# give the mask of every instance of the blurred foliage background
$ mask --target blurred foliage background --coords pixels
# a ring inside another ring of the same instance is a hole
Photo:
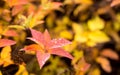
[[[0,0],[0,38],[7,38],[15,40],[17,43],[16,45],[12,46],[11,56],[11,60],[13,60],[15,64],[11,64],[11,63],[7,66],[3,67],[2,65],[0,68],[0,75],[33,75],[120,75],[120,60],[119,58],[120,50],[120,1],[118,0],[64,0]],[[31,41],[27,40],[26,41],[26,37],[31,36],[30,33],[24,28],[32,28],[38,30],[42,32],[46,29],[49,31],[52,38],[57,38],[61,37],[69,40],[73,43],[72,44],[65,46],[64,49],[73,55],[74,59],[72,60],[58,56],[52,55],[43,68],[40,71],[38,63],[34,55],[32,54],[21,52],[20,50],[22,47],[31,43]],[[7,32],[7,30],[13,30],[13,32]],[[23,66],[21,62],[22,62],[24,61],[25,66]],[[0,51],[4,49],[0,48]],[[0,59],[2,59],[1,56]],[[2,56],[2,51],[1,54]]]

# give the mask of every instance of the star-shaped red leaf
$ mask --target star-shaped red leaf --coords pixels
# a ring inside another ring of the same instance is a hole
[[[9,45],[13,45],[17,42],[7,39],[0,39],[0,47],[9,46]]]
[[[67,40],[62,38],[58,39],[53,39],[52,41],[49,33],[46,29],[45,32],[43,34],[40,32],[33,29],[30,29],[32,36],[32,37],[27,38],[37,43],[35,44],[34,44],[24,47],[24,50],[29,51],[35,51],[36,53],[37,58],[40,66],[40,68],[42,68],[46,61],[49,59],[51,53],[52,54],[58,55],[72,59],[74,58],[66,51],[63,51],[65,50],[61,48],[61,47],[71,43],[71,42]]]

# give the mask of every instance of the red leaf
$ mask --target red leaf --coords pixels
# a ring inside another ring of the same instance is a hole
[[[42,68],[46,61],[49,59],[51,53],[52,54],[63,56],[68,58],[73,59],[73,57],[67,52],[63,50],[65,49],[59,48],[57,47],[62,47],[63,46],[72,43],[70,41],[63,39],[55,39],[51,40],[51,38],[47,30],[46,29],[43,35],[41,32],[31,29],[29,30],[31,30],[32,38],[27,38],[37,43],[39,44],[37,45],[31,45],[24,48],[25,50],[29,50],[36,51],[36,55],[40,66],[40,68]]]
[[[0,39],[0,47],[9,46],[9,45],[13,45],[17,42],[7,39]]]
[[[31,31],[32,37],[34,37],[30,39],[32,40],[33,38],[33,41],[35,41],[37,44],[38,42],[41,43],[45,45],[44,35],[40,32],[32,29],[30,29]]]
[[[8,30],[2,35],[9,36],[18,36],[18,35],[15,30]]]
[[[56,48],[64,46],[71,43],[71,42],[65,39],[62,38],[58,39],[54,39],[49,42],[50,48]]]
[[[38,50],[36,55],[40,68],[44,67],[43,66],[50,57],[50,54],[48,53],[44,53],[40,51],[39,52]]]
[[[28,0],[6,0],[11,8],[13,6],[26,4],[28,3]]]
[[[73,59],[73,55],[72,57],[68,52],[61,48],[55,48],[51,50],[51,54],[59,55],[65,57],[72,59]]]

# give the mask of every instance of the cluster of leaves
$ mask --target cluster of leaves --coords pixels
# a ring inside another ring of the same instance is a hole
[[[119,7],[120,1],[118,0],[1,0],[0,3],[0,75],[86,75],[84,74],[91,75],[101,75],[103,71],[101,70],[103,70],[108,74],[112,72],[111,60],[115,62],[119,60],[119,57],[117,53],[119,52],[120,48],[120,37],[118,33],[119,33],[120,29],[120,11],[118,10],[120,6]],[[115,44],[115,45],[114,49],[109,46],[104,48],[104,44],[107,43],[111,43],[111,42]],[[51,37],[54,38],[58,38],[56,39],[51,39]],[[58,56],[62,56],[62,57],[58,57]],[[68,59],[73,59],[71,60]],[[117,71],[116,74],[117,75]]]
[[[33,29],[32,28],[37,25],[43,23],[43,21],[41,21],[42,18],[52,10],[59,8],[59,6],[62,4],[58,2],[53,2],[45,0],[41,1],[41,3],[38,7],[37,5],[36,8],[38,8],[38,10],[35,10],[35,6],[30,1],[26,0],[21,1],[17,0],[7,0],[9,1],[5,1],[4,8],[4,9],[1,8],[2,11],[1,14],[5,11],[9,12],[5,19],[5,17],[1,15],[5,21],[6,22],[1,22],[0,29],[1,29],[0,32],[0,46],[1,50],[0,57],[0,65],[3,69],[8,66],[12,64],[17,64],[19,65],[19,69],[17,73],[14,74],[17,75],[28,75],[28,73],[24,66],[25,64],[26,63],[22,62],[22,58],[20,58],[18,54],[17,58],[21,60],[22,63],[17,63],[14,56],[16,55],[14,53],[12,57],[12,52],[11,45],[14,45],[18,43],[18,47],[21,43],[22,44],[27,41],[24,40],[29,39],[35,42],[35,45],[34,43],[27,46],[23,45],[25,47],[17,51],[24,51],[29,52],[34,51],[36,55],[37,59],[39,63],[40,68],[44,67],[43,66],[50,57],[50,54],[53,54],[63,56],[72,59],[74,58],[67,52],[63,50],[65,49],[60,48],[63,46],[71,43],[71,42],[67,40],[62,38],[58,39],[53,39],[52,41],[50,35],[46,29],[43,35],[40,31],[37,31]],[[20,18],[17,18],[23,20],[20,24],[16,24],[17,20],[15,23],[15,21],[18,16]],[[24,37],[20,35],[21,34],[25,33],[26,33],[25,35],[33,35],[30,37],[24,36]],[[9,74],[11,72],[2,72],[2,70],[0,71],[4,74],[3,75]],[[25,13],[23,13],[25,10],[26,12],[28,14],[24,15],[23,14]],[[27,34],[27,32],[28,31],[30,31],[30,34]],[[17,33],[23,31],[25,31],[21,33],[19,34]],[[27,17],[29,18],[24,17],[28,15],[31,15]],[[31,11],[31,6],[34,9],[32,10]],[[9,24],[7,25],[3,23],[9,23]],[[10,40],[10,36],[12,38],[13,40]],[[18,38],[20,37],[23,37],[23,39]],[[18,42],[21,41],[22,41],[22,43]],[[12,9],[12,11],[10,10],[8,9]],[[20,13],[21,11],[23,12],[22,13]],[[15,17],[15,19],[12,18]],[[53,6],[56,5],[55,7]],[[12,22],[10,23],[9,22]]]

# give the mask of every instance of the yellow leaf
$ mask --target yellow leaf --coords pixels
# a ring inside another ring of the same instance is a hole
[[[120,30],[120,22],[116,22],[115,20],[114,25],[114,29],[118,31]]]
[[[2,75],[2,72],[0,70],[0,75]]]
[[[64,4],[70,4],[74,1],[71,0],[64,0]]]
[[[0,57],[0,64],[1,66],[4,62]]]
[[[10,54],[11,50],[11,47],[9,46],[7,46],[3,48],[0,55],[0,64],[3,64],[4,67],[10,65],[8,64],[13,64],[13,61],[11,59],[11,52]]]
[[[64,46],[64,49],[69,52],[71,52],[77,47],[78,43],[76,41],[72,41],[72,43],[68,45]]]
[[[105,57],[112,58],[110,59],[118,60],[119,58],[118,54],[112,50],[110,49],[104,49],[100,54]]]
[[[88,36],[90,40],[96,42],[97,43],[101,43],[108,42],[109,41],[109,37],[103,32],[98,30],[96,31],[90,32]]]
[[[68,16],[64,16],[63,19],[62,19],[64,24],[66,25],[70,23],[70,20]]]
[[[19,69],[17,73],[14,75],[28,75],[28,73],[25,67],[26,66],[20,65],[19,64]]]
[[[62,6],[62,4],[58,2],[54,2],[48,1],[43,3],[42,2],[41,6],[43,10],[47,10],[58,9],[61,4]]]
[[[11,25],[7,27],[11,28],[22,29],[23,29],[24,31],[25,27],[21,25]]]
[[[114,29],[118,31],[120,30],[120,14],[118,14],[116,15],[117,21],[114,21]]]
[[[103,57],[98,57],[96,60],[101,66],[102,67],[104,71],[109,72],[113,71],[112,70],[109,60]]]
[[[92,47],[96,45],[96,42],[92,41],[93,40],[89,40],[86,42],[87,46]]]
[[[105,24],[103,20],[97,16],[97,17],[94,18],[88,21],[88,28],[92,31],[96,30],[103,29]]]
[[[74,32],[78,34],[83,32],[83,28],[80,24],[76,23],[74,23],[73,22],[72,27],[74,31]]]
[[[7,46],[3,48],[1,54],[1,58],[4,59],[10,56],[11,49],[10,46]]]
[[[116,15],[117,20],[120,21],[120,13]]]
[[[47,0],[41,0],[41,2],[43,5],[47,3],[49,1]]]
[[[75,50],[74,51],[73,56],[74,54],[74,59],[72,61],[73,66],[77,61],[78,63],[78,59],[79,61],[83,56],[83,51],[81,50],[82,51]]]
[[[75,4],[76,3],[86,4],[89,5],[93,3],[92,0],[75,0]]]
[[[88,32],[84,32],[80,34],[76,34],[75,37],[75,41],[82,43],[84,43],[88,41]]]
[[[60,32],[60,36],[67,39],[72,39],[72,33],[69,31],[65,30]]]
[[[0,27],[0,35],[3,31],[2,25],[1,24]]]
[[[38,21],[39,17],[38,16],[34,16],[34,18],[33,16],[29,24],[29,28],[32,28],[38,25],[39,24],[44,23],[44,21],[40,20],[42,21]]]
[[[101,75],[100,70],[99,68],[94,68],[96,69],[91,70],[88,75]]]

